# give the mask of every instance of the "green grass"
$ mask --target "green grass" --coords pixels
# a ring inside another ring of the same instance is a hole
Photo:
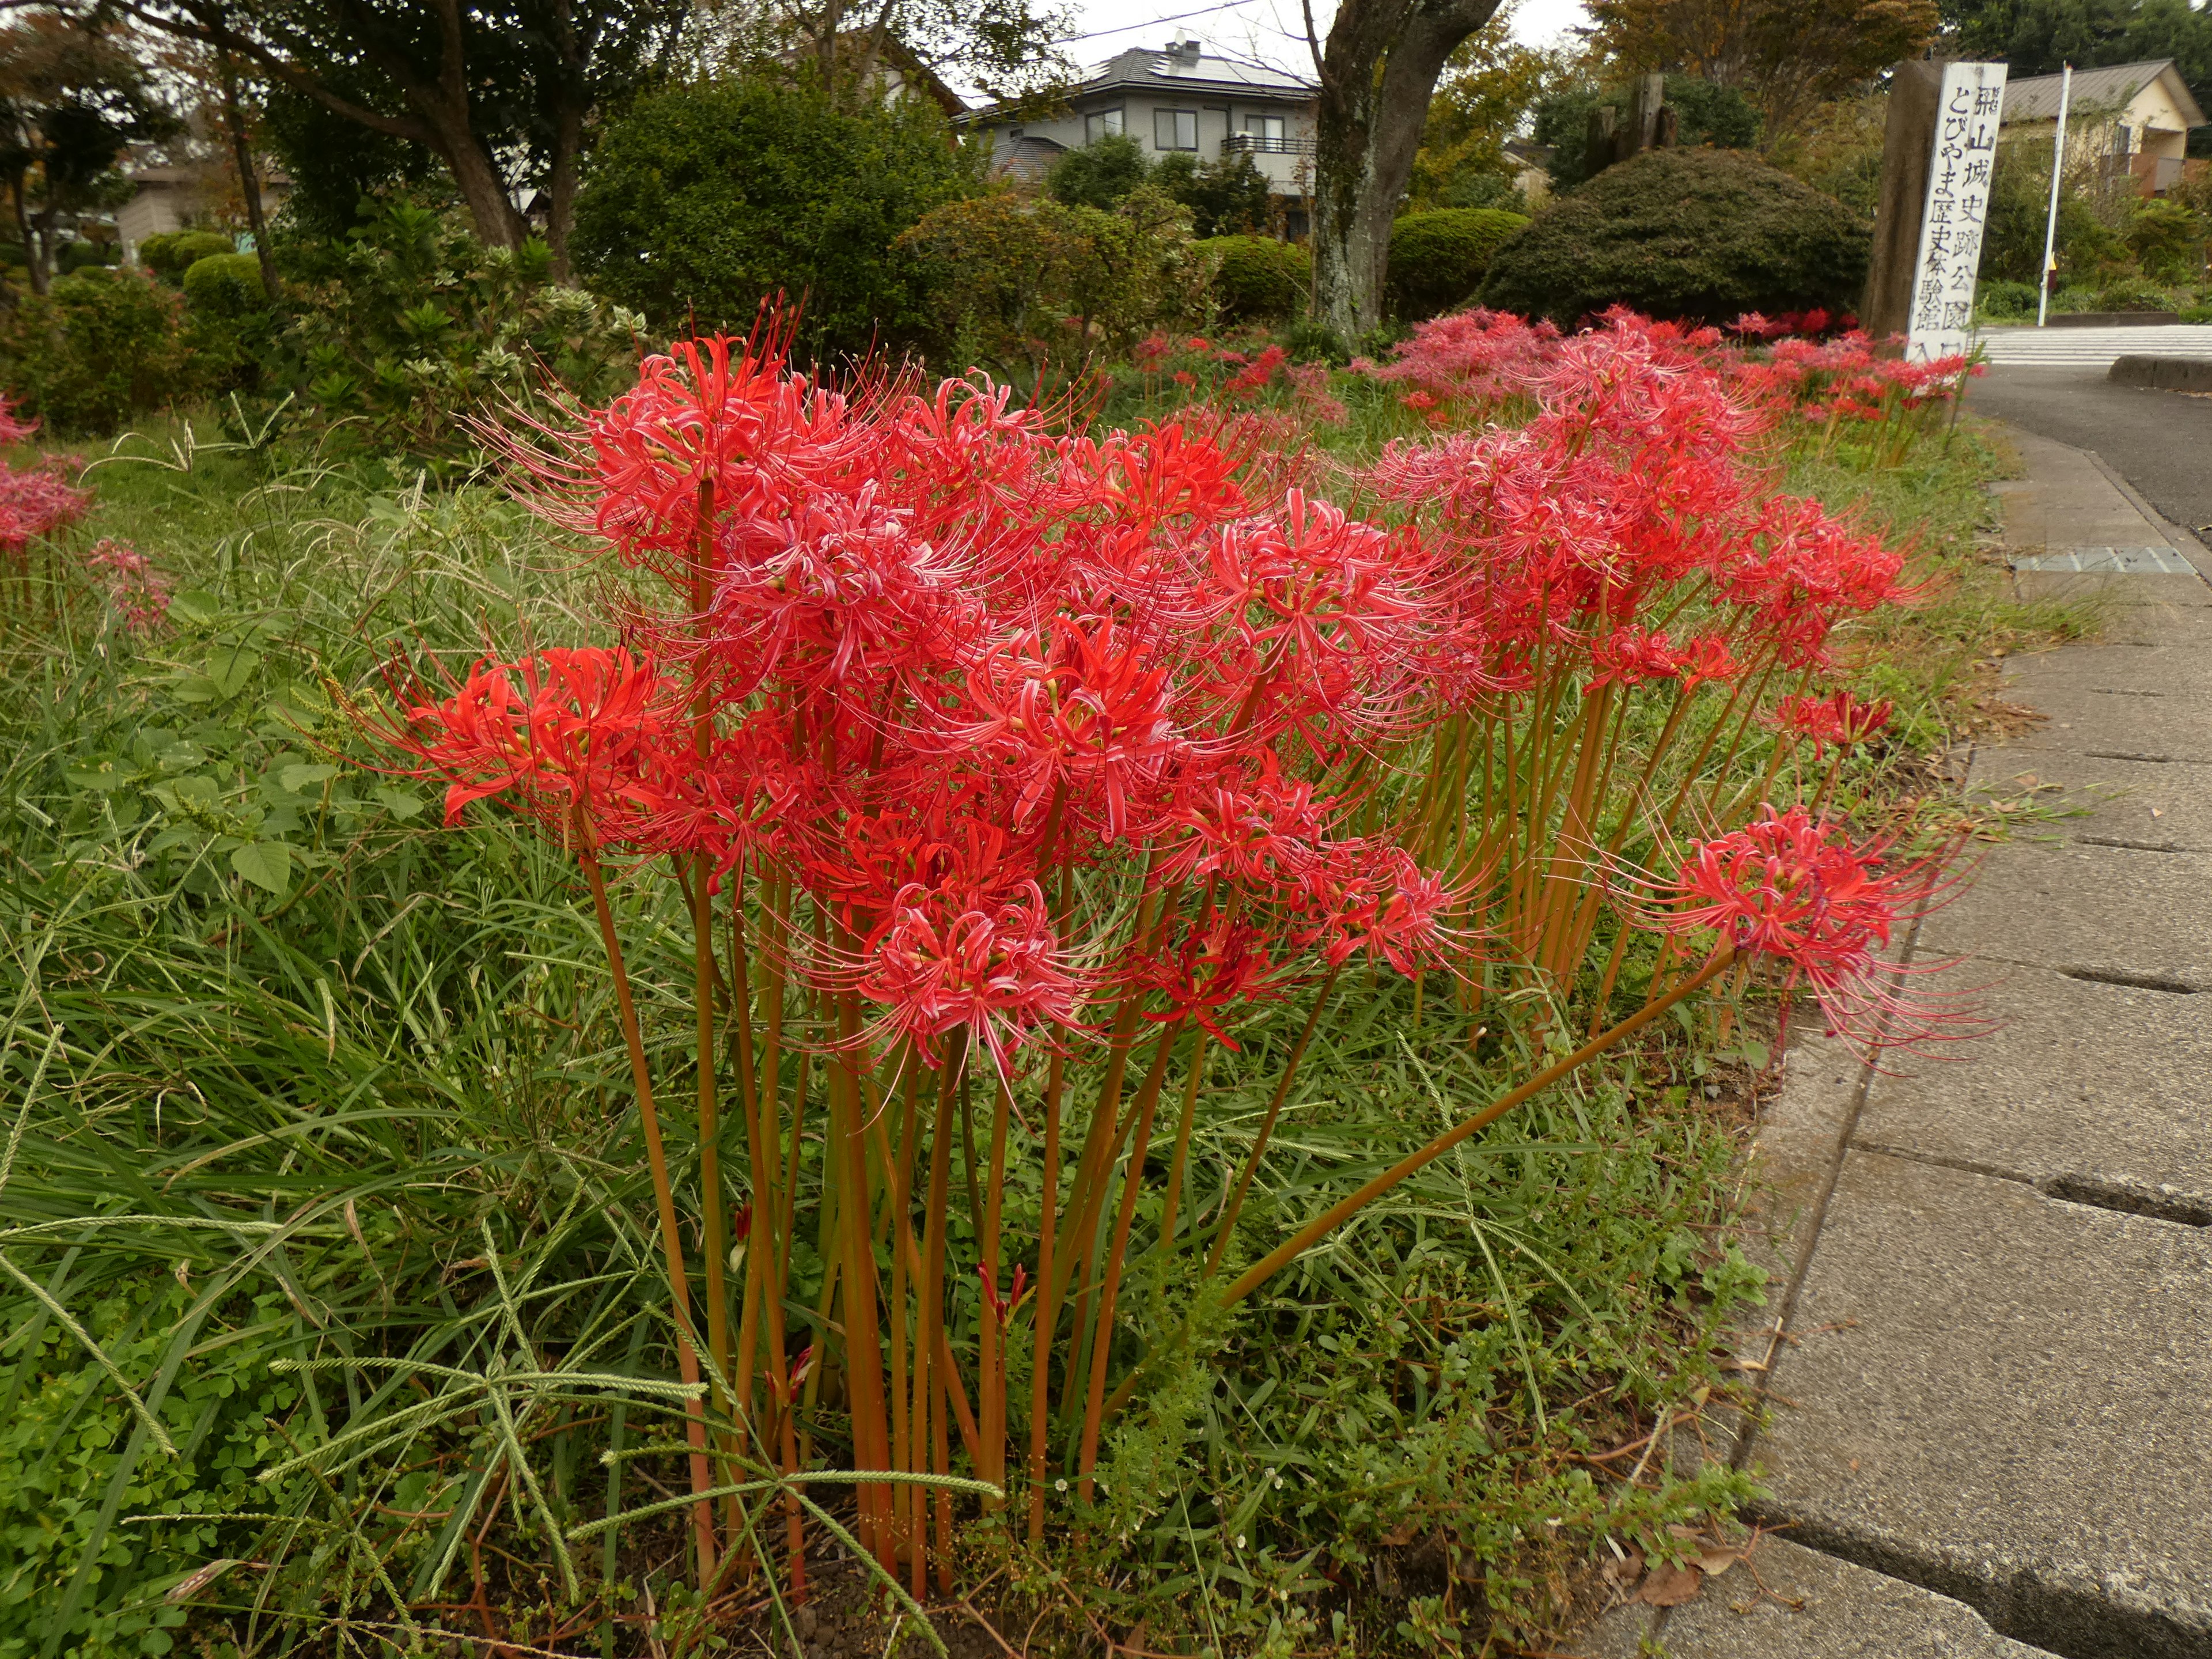
[[[509,827],[444,829],[426,794],[377,774],[322,682],[368,686],[392,651],[459,662],[487,640],[586,638],[598,581],[491,489],[380,489],[293,456],[191,448],[178,426],[92,471],[100,500],[85,534],[131,538],[182,589],[171,631],[142,643],[116,632],[81,585],[63,622],[9,588],[0,689],[0,1656],[380,1651],[413,1620],[576,1653],[647,1652],[640,1597],[649,1590],[672,1640],[685,1628],[680,1543],[659,1522],[561,1547],[555,1534],[681,1486],[676,1458],[634,1457],[612,1492],[603,1451],[659,1439],[674,1364],[655,1279],[653,1206],[606,979],[571,863]],[[1225,1322],[1188,1322],[1188,1285],[1158,1286],[1153,1384],[1113,1435],[1097,1510],[1040,1557],[1019,1557],[995,1594],[1073,1644],[1094,1616],[1170,1651],[1289,1651],[1545,1641],[1601,1536],[1662,1547],[1668,1524],[1729,1511],[1741,1482],[1592,1461],[1720,1385],[1711,1345],[1759,1281],[1732,1249],[1734,1128],[1705,1102],[1714,1033],[1692,1019],[1410,1183]],[[1307,1063],[1242,1230],[1262,1239],[1455,1120],[1468,1100],[1541,1063],[1510,1016],[1474,1052],[1395,988],[1343,994]],[[1929,535],[1929,557],[1958,562],[1989,457],[1970,442],[1949,459],[1869,476],[1832,466],[1802,485]],[[661,883],[628,881],[617,896],[657,1073],[678,1090],[688,1064],[690,933]],[[1964,662],[1996,628],[2027,627],[1963,576],[1948,599],[1869,648],[1936,722],[1959,674],[1925,660],[1929,639]],[[1218,1061],[1198,1145],[1221,1168],[1240,1157],[1304,1008],[1292,1003],[1242,1029],[1244,1055]],[[1351,444],[1390,436],[1395,403],[1368,400]],[[679,1186],[690,1192],[698,1150],[676,1132]],[[1036,1203],[1035,1169],[1017,1163],[1012,1203]],[[816,1424],[834,1462],[837,1421]]]

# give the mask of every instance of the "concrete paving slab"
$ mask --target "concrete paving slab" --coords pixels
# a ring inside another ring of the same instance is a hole
[[[1749,1560],[1757,1577],[1741,1565],[1705,1582],[1698,1597],[1659,1618],[1653,1610],[1629,1607],[1614,1611],[1566,1650],[1578,1659],[1637,1659],[1644,1639],[1675,1659],[2048,1659],[2044,1651],[1999,1635],[1972,1608],[1953,1599],[1771,1535],[1760,1539]]]
[[[1978,748],[1966,786],[1971,794],[1985,799],[2031,799],[2042,817],[2021,821],[2014,834],[2025,841],[2107,841],[2147,848],[2212,852],[2212,764],[2123,759],[2108,755],[2088,756],[2060,750],[2033,750],[2010,744]]]
[[[1778,1364],[1774,1414],[1752,1458],[1772,1493],[1759,1511],[1810,1545],[1967,1602],[1999,1633],[2078,1659],[2203,1659],[2212,1653],[2212,1231],[2054,1200],[2027,1185],[1901,1158],[1849,1153],[1796,1310],[1796,1343]]]
[[[2080,843],[2049,848],[2013,842],[1993,848],[1964,891],[1921,923],[1920,958],[1974,955],[1995,961],[2212,992],[2212,854],[2159,853]],[[1961,968],[1959,981],[1972,981],[1974,970]]]
[[[2088,753],[2156,754],[2212,764],[2212,696],[2179,692],[2157,694],[2114,684],[2063,686],[2044,683],[2012,690],[2008,695],[2047,715],[2046,720],[2021,734],[2019,745]]]
[[[2007,543],[2020,550],[2084,545],[2143,545],[2164,543],[2188,548],[2185,530],[2178,537],[2172,525],[2122,489],[2087,451],[2014,425],[2005,434],[2019,452],[2027,470],[2026,488],[2009,489],[2001,494]],[[2186,404],[2191,401],[2170,395],[2156,401],[2163,404]]]
[[[2199,609],[2160,611],[2152,607],[2126,606],[2102,609],[2098,637],[2105,646],[2143,647],[2170,645],[2203,651],[2212,650],[2212,616]]]
[[[1906,1059],[1907,1074],[1875,1077],[1855,1127],[1854,1143],[2023,1177],[2051,1192],[2200,1224],[2212,1219],[2212,998],[2081,981],[2044,969],[2012,967],[1975,999],[1996,1028],[1943,1057]]]
[[[2014,655],[2006,660],[2004,685],[2008,696],[2031,698],[2039,689],[2212,696],[2212,659],[2191,645],[2157,644],[2148,646],[2099,644]]]
[[[2170,607],[2179,611],[2199,611],[2212,607],[2212,585],[2196,576],[2166,575],[2102,576],[2022,569],[2013,575],[2015,591],[2023,601],[2058,600],[2118,607]]]

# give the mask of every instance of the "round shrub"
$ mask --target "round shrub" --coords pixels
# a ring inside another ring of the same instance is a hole
[[[234,318],[267,307],[268,301],[257,255],[223,252],[198,260],[185,271],[181,287],[192,310],[221,318]]]
[[[2163,313],[2174,307],[2174,295],[2157,283],[2142,277],[2124,277],[2105,285],[2095,294],[2094,308],[2099,311],[2118,313]]]
[[[1405,216],[1395,222],[1391,233],[1385,288],[1386,300],[1394,315],[1408,321],[1432,317],[1474,297],[1500,246],[1531,222],[1523,215],[1499,209],[1447,209]]]
[[[169,283],[177,284],[192,264],[210,256],[233,253],[234,246],[230,237],[207,231],[183,230],[150,235],[138,245],[138,261]]]
[[[1982,282],[1978,291],[1978,305],[1982,313],[1990,318],[2020,318],[2033,315],[2038,307],[2038,290],[2033,283],[2009,280]]]
[[[1233,321],[1285,320],[1296,312],[1311,287],[1311,258],[1309,248],[1263,237],[1238,235],[1204,240],[1194,244],[1196,251],[1218,261],[1212,287],[1224,317]]]
[[[0,384],[63,433],[111,434],[131,417],[195,392],[190,352],[182,337],[180,296],[143,271],[92,266],[54,281],[47,295],[26,297],[0,325]]]
[[[1750,310],[1771,314],[1815,308],[1851,310],[1859,298],[1870,252],[1870,233],[1841,204],[1747,155],[1720,150],[1671,149],[1650,151],[1603,172],[1563,198],[1498,252],[1481,289],[1482,304],[1568,326],[1618,303],[1651,316],[1723,324]]]
[[[64,246],[56,258],[57,270],[62,274],[70,274],[83,268],[111,266],[119,262],[120,247],[113,243],[99,243],[76,239]]]

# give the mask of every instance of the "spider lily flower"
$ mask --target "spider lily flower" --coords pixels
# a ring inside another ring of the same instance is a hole
[[[1796,735],[1810,743],[1816,757],[1824,757],[1830,744],[1846,750],[1870,742],[1887,726],[1893,708],[1888,700],[1869,703],[1857,702],[1848,691],[1839,690],[1822,698],[1802,696],[1784,698],[1769,718],[1769,723],[1780,731]]]
[[[505,797],[558,836],[581,831],[588,851],[628,836],[638,818],[660,805],[660,795],[648,782],[656,750],[671,746],[678,735],[668,709],[669,690],[651,665],[619,648],[550,648],[514,661],[481,660],[450,698],[410,703],[386,738],[420,763],[417,775],[446,779],[445,821],[455,825],[473,801]]]
[[[1888,840],[1854,843],[1841,826],[1815,819],[1801,806],[1778,812],[1770,805],[1757,820],[1729,834],[1692,844],[1676,877],[1658,889],[1657,925],[1675,934],[1716,933],[1721,944],[1748,959],[1771,961],[1782,970],[1784,990],[1808,986],[1826,1014],[1830,1031],[1862,1053],[1972,1035],[1979,1025],[1961,1010],[1935,1000],[1912,1001],[1901,993],[1907,976],[1938,971],[1941,966],[1901,967],[1881,960],[1903,921],[1941,900],[1953,884],[1942,854],[1897,861]]]

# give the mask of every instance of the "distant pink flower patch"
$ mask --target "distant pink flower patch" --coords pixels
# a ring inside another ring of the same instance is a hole
[[[105,587],[109,604],[128,632],[143,636],[152,634],[165,624],[172,595],[167,579],[145,556],[129,543],[104,538],[84,556],[85,566]]]

